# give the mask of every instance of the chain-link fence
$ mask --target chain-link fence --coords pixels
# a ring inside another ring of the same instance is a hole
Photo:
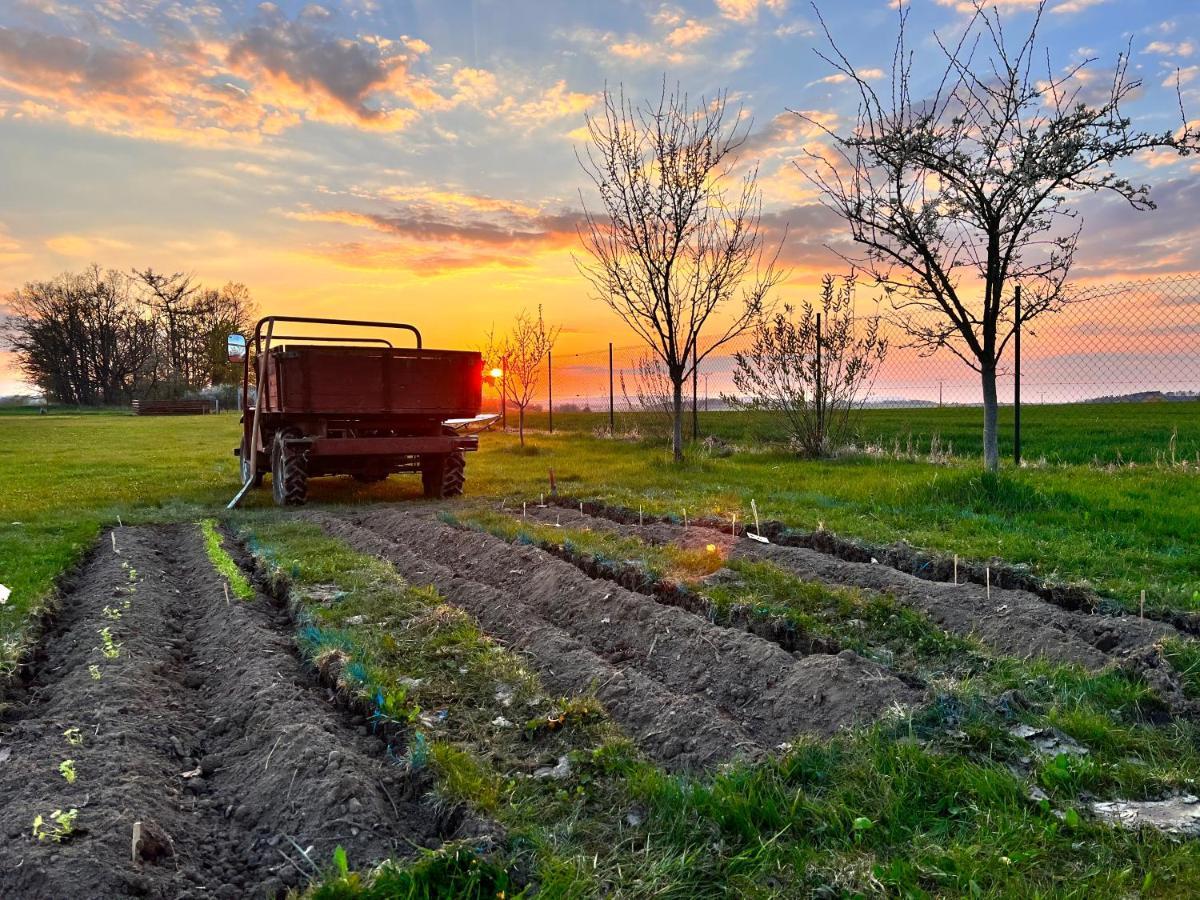
[[[1200,399],[1200,273],[1090,286],[1072,286],[1069,303],[1059,311],[1049,312],[1026,324],[1022,331],[1021,380],[1023,405],[1037,404]],[[580,411],[599,412],[637,410],[654,401],[652,355],[649,348],[620,342],[588,353],[555,353],[533,408],[542,410],[552,407],[556,416]],[[923,408],[978,405],[982,403],[980,376],[947,348],[927,355],[910,346],[912,340],[881,310],[880,330],[890,345],[864,404],[869,408],[911,408],[917,418]],[[701,361],[694,384],[696,404],[700,411],[726,409],[725,398],[734,395],[735,352],[748,349],[751,336],[743,335],[717,349]],[[1012,403],[1014,385],[1013,344],[1009,343],[997,379],[1002,404]],[[689,384],[685,402],[691,408],[693,387]]]

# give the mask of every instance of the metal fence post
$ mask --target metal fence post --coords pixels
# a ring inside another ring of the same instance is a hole
[[[1018,283],[1015,288],[1014,297],[1014,444],[1014,464],[1019,467],[1021,460],[1021,287]]]
[[[613,344],[609,341],[609,406],[610,432],[615,432],[615,414],[614,391],[613,362]]]
[[[698,340],[693,349],[693,400],[692,407],[693,429],[693,441],[698,441],[699,437],[698,408]]]
[[[552,375],[552,351],[547,350],[547,357],[548,398],[548,429],[549,433],[553,433],[553,398]]]
[[[816,334],[815,338],[816,348],[816,379],[815,390],[816,414],[819,434],[823,444],[825,427],[823,403],[822,334],[822,314],[818,312],[816,316]]]

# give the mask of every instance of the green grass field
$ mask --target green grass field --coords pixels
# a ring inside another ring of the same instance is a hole
[[[12,668],[59,574],[84,552],[107,522],[225,520],[272,559],[280,576],[302,584],[341,586],[348,598],[334,611],[315,606],[301,646],[315,659],[339,647],[361,662],[366,681],[355,689],[385,701],[390,715],[415,721],[420,709],[457,704],[480,721],[428,744],[428,762],[447,801],[465,801],[501,823],[509,837],[486,866],[457,849],[372,878],[333,870],[316,896],[432,896],[470,884],[475,896],[497,896],[518,869],[548,896],[797,896],[820,890],[829,896],[1186,896],[1200,890],[1200,860],[1193,843],[1105,827],[1074,811],[1081,795],[1149,798],[1195,788],[1197,735],[1194,723],[1180,718],[1161,725],[1145,684],[1121,671],[1096,674],[990,657],[973,643],[946,637],[929,621],[883,602],[814,593],[775,572],[743,567],[762,595],[818,632],[854,644],[843,618],[851,616],[865,646],[888,647],[901,667],[934,685],[929,706],[830,741],[802,740],[767,763],[735,766],[706,777],[671,776],[638,754],[603,715],[585,704],[564,707],[579,723],[549,739],[485,740],[497,678],[517,663],[494,650],[466,617],[437,613],[429,636],[407,631],[402,645],[386,630],[350,625],[400,611],[441,610],[436,593],[410,589],[384,564],[273,511],[268,490],[251,493],[244,512],[227,518],[221,509],[236,489],[237,417],[141,418],[120,414],[0,415],[0,581],[14,591],[0,615],[3,663]],[[899,541],[972,559],[1002,558],[1058,580],[1086,582],[1129,606],[1143,588],[1154,607],[1200,609],[1200,471],[1180,462],[1195,427],[1173,418],[1184,407],[1155,407],[1146,419],[1115,406],[1053,421],[1075,460],[984,476],[970,455],[926,460],[927,448],[908,448],[903,414],[882,413],[870,420],[892,437],[885,451],[813,463],[753,438],[728,457],[689,447],[689,461],[676,467],[662,441],[596,437],[587,418],[556,420],[557,434],[531,433],[522,448],[513,435],[485,434],[468,464],[468,497],[520,501],[547,489],[552,468],[562,492],[666,514],[746,514],[753,498],[765,515],[804,529],[819,527],[876,542]],[[1059,729],[1091,748],[1087,758],[1052,757],[1024,764],[996,699],[1016,689],[1029,705],[1021,720]],[[415,476],[366,487],[344,478],[314,480],[312,504],[411,501],[421,493]],[[514,775],[530,754],[545,754],[570,753],[576,774],[568,789]],[[1139,465],[1092,465],[1102,448],[1143,448]],[[936,432],[944,437],[971,425],[964,410],[944,410]],[[1173,649],[1176,668],[1200,668],[1200,656],[1192,645]],[[694,562],[645,551],[651,565],[684,570]],[[715,413],[703,422],[732,436],[737,419]],[[1172,466],[1167,442],[1176,428],[1176,462]],[[622,544],[608,549],[622,557],[638,551]],[[1046,798],[1028,801],[1029,783]]]
[[[487,434],[468,467],[469,494],[528,499],[547,489],[549,469],[554,468],[561,491],[666,513],[745,513],[754,497],[764,515],[803,529],[818,526],[878,542],[905,540],[915,546],[982,560],[997,557],[1061,580],[1087,582],[1119,600],[1130,603],[1145,589],[1149,604],[1181,608],[1200,607],[1200,547],[1195,524],[1200,516],[1200,471],[1193,465],[1147,464],[1105,467],[1063,464],[1006,471],[998,479],[984,476],[970,456],[932,466],[917,452],[812,462],[764,444],[726,458],[710,458],[697,448],[682,468],[672,465],[661,443],[591,437],[588,416],[558,417],[556,435],[533,434],[522,449],[511,435]],[[220,508],[236,489],[236,415],[142,419],[125,414],[59,413],[43,416],[20,413],[0,416],[0,467],[6,473],[0,503],[0,580],[14,591],[0,619],[3,639],[11,645],[30,613],[38,609],[58,573],[82,552],[105,522],[198,517]],[[1197,431],[1173,416],[1197,410],[1190,404],[1085,408],[1077,423],[1079,456],[1095,455],[1097,422],[1119,419],[1125,424],[1109,441],[1126,449],[1124,457],[1166,450],[1172,428],[1179,428],[1177,462]],[[352,502],[411,498],[420,493],[417,479],[398,477],[366,489],[346,479],[318,479],[313,484],[313,502]],[[966,410],[944,410],[948,427],[966,428]],[[730,431],[733,413],[704,418]],[[903,422],[897,413],[878,414],[894,431]],[[269,504],[268,492],[255,492],[246,505]],[[1150,419],[1137,419],[1131,411],[1155,413]]]
[[[1200,453],[1200,402],[1143,404],[1085,404],[1025,406],[1022,413],[1022,456],[1030,463],[1108,464],[1133,462],[1145,464],[1189,458],[1195,464]],[[973,457],[981,455],[981,409],[969,407],[882,409],[863,410],[854,420],[855,443],[892,452],[927,454],[934,442],[958,456]],[[766,414],[722,411],[698,412],[701,431],[736,443],[781,442],[787,439],[776,418]],[[556,430],[590,433],[609,424],[607,411],[555,415]],[[644,433],[666,433],[668,419],[657,415],[616,411],[616,427],[619,432],[635,428]],[[999,418],[1001,456],[1012,459],[1013,408],[1001,407]],[[530,427],[546,429],[548,415],[540,412],[528,416]]]

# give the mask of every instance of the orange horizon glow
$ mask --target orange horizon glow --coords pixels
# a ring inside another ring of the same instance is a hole
[[[750,126],[734,177],[756,166],[763,195],[764,232],[769,242],[783,240],[781,260],[791,271],[777,298],[795,306],[816,295],[822,273],[846,271],[847,230],[823,208],[796,163],[820,146],[821,130],[789,113],[792,109],[833,128],[852,121],[857,95],[814,52],[824,41],[806,5],[794,0],[699,0],[653,5],[542,4],[532,0],[431,8],[371,2],[171,4],[169,8],[125,0],[105,2],[17,0],[0,11],[0,196],[0,293],[97,262],[106,268],[189,272],[209,287],[233,281],[247,285],[261,313],[407,321],[420,327],[429,346],[475,349],[522,311],[542,307],[547,322],[562,326],[555,359],[637,345],[635,335],[589,290],[576,265],[583,202],[597,208],[575,154],[585,150],[585,114],[596,113],[603,88],[620,86],[633,99],[656,96],[665,75],[695,98],[727,89]],[[1133,162],[1130,175],[1155,183],[1160,210],[1138,215],[1104,197],[1088,201],[1077,282],[1200,270],[1200,226],[1190,214],[1200,190],[1200,165],[1149,155]],[[1083,45],[1105,58],[1125,48],[1113,35],[1200,31],[1200,18],[1181,0],[1135,9],[1053,2],[1043,23],[1044,39],[1065,65]],[[826,22],[867,77],[886,86],[896,22],[886,3],[831,5]],[[1148,123],[1177,114],[1174,94],[1159,84],[1179,68],[1188,107],[1200,103],[1200,79],[1182,41],[1140,39],[1134,53],[1148,85],[1138,111]],[[951,30],[964,20],[958,3],[915,4],[909,26],[924,33]],[[9,352],[0,349],[0,395],[23,390]],[[860,284],[860,311],[873,312],[873,293]],[[1013,17],[1027,16],[1026,4],[1008,4]]]

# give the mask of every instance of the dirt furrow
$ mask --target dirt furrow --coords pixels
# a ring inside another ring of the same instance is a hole
[[[624,728],[650,755],[674,768],[701,768],[727,759],[734,755],[757,756],[764,748],[736,722],[730,720],[703,698],[675,694],[637,670],[616,666],[543,618],[519,598],[463,577],[445,566],[412,552],[405,545],[333,516],[312,513],[311,517],[331,533],[360,551],[388,560],[411,584],[433,586],[456,605],[475,616],[487,633],[533,658],[544,686],[553,693],[567,696],[590,690],[611,710],[615,710]]]
[[[228,597],[193,525],[117,529],[105,537],[73,581],[30,680],[14,690],[0,726],[0,895],[28,897],[101,896],[275,896],[326,866],[339,843],[357,866],[439,843],[438,819],[420,798],[423,786],[386,761],[384,743],[361,720],[355,725],[310,678],[293,651],[287,615],[261,597],[248,602]],[[32,822],[39,813],[47,821],[55,810],[78,810],[73,833],[60,842],[33,839]],[[150,837],[135,860],[130,844],[136,821]],[[58,766],[71,758],[78,777],[69,785]],[[108,627],[115,657],[104,657],[102,629]]]
[[[736,724],[761,746],[770,747],[803,733],[828,735],[845,726],[869,721],[894,704],[914,704],[922,695],[883,669],[852,653],[796,657],[772,643],[740,630],[721,627],[681,609],[656,603],[655,599],[585,575],[574,566],[534,547],[516,546],[495,537],[448,526],[428,513],[394,509],[345,514],[343,519],[394,541],[425,561],[445,567],[447,599],[481,608],[498,603],[515,606],[514,623],[520,628],[522,607],[555,627],[618,670],[643,677],[678,696],[706,701],[725,719]],[[630,697],[609,706],[615,718],[624,723],[640,715],[639,708],[652,698],[631,693]],[[553,668],[581,690],[588,686],[588,673],[573,672],[549,653],[538,653],[542,669]],[[695,737],[667,721],[658,725],[684,742]],[[472,601],[468,596],[482,585],[490,594],[485,601]],[[733,755],[734,747],[725,747],[725,757]]]
[[[1028,591],[994,588],[988,593],[986,586],[928,581],[880,564],[852,562],[805,548],[763,544],[708,528],[654,522],[639,526],[581,513],[578,509],[531,507],[526,514],[541,522],[622,534],[658,544],[671,543],[696,549],[714,543],[726,557],[769,561],[801,578],[835,586],[847,586],[885,593],[918,610],[952,634],[974,637],[998,652],[1020,658],[1043,657],[1054,662],[1080,664],[1092,670],[1142,654],[1163,638],[1179,634],[1172,626],[1158,621],[1065,610]]]

